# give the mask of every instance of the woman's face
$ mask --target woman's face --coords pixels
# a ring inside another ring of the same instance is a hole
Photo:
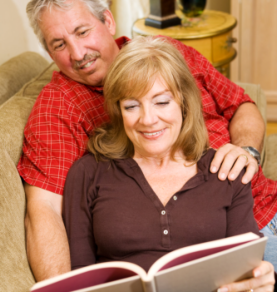
[[[120,101],[120,106],[122,114],[125,131],[127,135],[132,142],[134,146],[135,153],[134,157],[163,157],[170,154],[171,149],[178,137],[182,126],[182,114],[180,106],[175,100],[163,79],[157,78],[153,86],[147,94],[140,99],[130,98]]]

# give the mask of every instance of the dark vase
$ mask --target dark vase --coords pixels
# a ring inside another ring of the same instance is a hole
[[[205,8],[206,4],[206,0],[178,0],[178,5],[180,10],[188,17],[196,17],[201,15]]]

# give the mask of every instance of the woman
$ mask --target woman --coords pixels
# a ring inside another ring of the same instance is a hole
[[[75,163],[68,175],[65,187],[64,215],[71,253],[72,268],[74,269],[95,263],[117,260],[133,262],[148,270],[152,263],[164,254],[181,247],[235,235],[251,231],[258,234],[258,228],[254,219],[252,210],[253,204],[250,185],[242,185],[240,177],[233,182],[218,180],[217,175],[209,172],[209,166],[215,151],[208,148],[208,138],[202,114],[200,94],[194,80],[180,52],[163,38],[140,38],[134,40],[122,49],[111,68],[105,81],[104,92],[110,123],[95,130],[88,147],[91,154],[85,156]],[[253,273],[253,279],[223,287],[219,291],[244,291],[251,287],[262,289],[256,291],[273,291],[273,269],[271,264],[264,262]]]

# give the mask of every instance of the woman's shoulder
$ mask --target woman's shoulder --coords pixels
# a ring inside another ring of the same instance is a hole
[[[210,170],[211,163],[216,153],[216,150],[212,148],[210,148],[205,152],[204,152],[201,158],[198,163],[198,168],[199,166],[201,170],[205,170],[207,172],[211,175],[216,177],[218,176],[218,172],[214,173],[211,173]],[[245,174],[246,170],[244,167],[240,173],[237,178],[233,181],[231,181],[227,179],[224,182],[228,183],[234,186],[241,187],[245,186],[244,185],[241,181],[244,174]]]
[[[97,169],[106,168],[110,166],[111,161],[107,159],[100,159],[98,162],[94,155],[90,153],[87,153],[82,157],[75,161],[71,167],[68,174],[70,176],[79,175],[84,173],[89,174],[94,174],[96,170]]]
[[[211,163],[212,159],[213,159],[216,152],[216,150],[212,148],[207,149],[205,152],[204,151],[198,163],[198,164],[201,163],[199,164],[206,166],[204,167],[209,167]]]

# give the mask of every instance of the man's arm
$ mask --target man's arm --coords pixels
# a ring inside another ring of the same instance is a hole
[[[231,120],[229,128],[231,139],[232,144],[239,146],[251,146],[255,148],[261,153],[263,146],[263,142],[265,131],[265,125],[262,117],[256,105],[251,103],[244,103],[239,107]]]
[[[224,180],[228,175],[228,179],[233,180],[237,177],[242,169],[247,165],[247,170],[242,179],[242,183],[248,183],[258,170],[258,164],[256,159],[252,157],[249,153],[242,149],[241,146],[251,146],[255,148],[260,152],[262,151],[264,134],[265,134],[265,124],[259,111],[255,105],[251,103],[244,103],[239,106],[232,119],[229,126],[229,130],[232,144],[227,144],[219,148],[211,164],[211,172],[215,172],[220,168],[218,175],[219,179]]]
[[[62,196],[25,183],[25,191],[27,199],[27,211],[25,219],[25,223],[27,242],[27,254],[30,265],[36,280],[41,281],[54,276],[67,272],[71,270],[70,263],[70,256],[68,242],[66,233],[62,218]]]

